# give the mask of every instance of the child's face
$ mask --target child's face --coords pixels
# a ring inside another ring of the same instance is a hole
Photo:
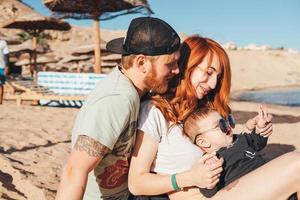
[[[229,125],[227,121],[227,125],[228,131],[227,133],[222,132],[221,128],[220,127],[219,122],[222,118],[219,113],[215,111],[212,111],[208,113],[207,117],[204,118],[198,121],[199,133],[201,133],[195,140],[196,144],[204,150],[206,151],[210,151],[217,150],[223,147],[229,146],[232,142],[233,137],[232,133],[232,129]],[[205,147],[207,148],[203,148],[203,144]],[[201,142],[198,141],[200,140]]]

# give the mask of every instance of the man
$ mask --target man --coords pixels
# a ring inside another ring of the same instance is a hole
[[[129,195],[127,181],[130,155],[134,144],[137,120],[140,104],[140,97],[150,91],[154,93],[165,93],[168,87],[168,81],[175,75],[179,73],[179,69],[177,63],[179,56],[180,39],[178,35],[170,25],[160,19],[149,17],[141,17],[132,20],[129,26],[126,38],[120,38],[110,41],[107,45],[108,50],[115,53],[122,54],[122,64],[114,69],[105,79],[101,81],[88,97],[84,105],[81,109],[77,117],[72,134],[72,141],[73,147],[66,165],[63,170],[61,181],[58,191],[57,199],[83,199],[87,200],[106,199],[128,199]]]
[[[5,84],[5,80],[7,79],[4,77],[8,75],[8,56],[9,52],[7,44],[5,40],[0,39],[0,103],[1,105],[3,101],[4,89],[3,85]]]

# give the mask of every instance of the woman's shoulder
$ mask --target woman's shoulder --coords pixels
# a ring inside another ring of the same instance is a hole
[[[156,113],[161,113],[161,112],[155,105],[153,100],[146,100],[142,102],[141,103],[140,108],[140,112],[144,112],[149,113],[151,112]]]

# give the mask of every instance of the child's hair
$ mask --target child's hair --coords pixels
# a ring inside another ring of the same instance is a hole
[[[200,133],[200,128],[198,125],[198,121],[206,117],[212,110],[212,109],[207,106],[205,106],[199,108],[188,116],[184,122],[183,125],[183,130],[186,135],[193,141],[195,140],[195,136]]]

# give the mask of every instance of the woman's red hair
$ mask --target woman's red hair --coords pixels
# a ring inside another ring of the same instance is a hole
[[[188,37],[182,44],[180,50],[181,55],[178,63],[180,71],[180,74],[172,80],[168,91],[165,95],[152,97],[154,103],[162,112],[168,121],[177,124],[182,123],[193,111],[202,106],[208,106],[218,111],[223,117],[228,117],[231,108],[228,106],[231,83],[231,73],[229,59],[227,54],[220,44],[211,39],[202,37],[198,35]],[[216,56],[219,62],[221,71],[220,77],[217,82],[215,89],[210,92],[207,96],[200,100],[196,99],[196,92],[191,83],[190,78],[193,71],[203,60],[207,56],[209,56],[209,62],[211,62],[213,57],[212,55]]]

